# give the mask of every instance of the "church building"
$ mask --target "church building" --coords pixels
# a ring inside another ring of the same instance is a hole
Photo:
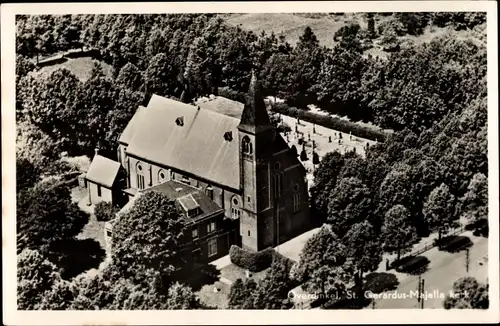
[[[130,200],[130,204],[145,191],[159,191],[174,199],[191,223],[193,240],[204,238],[194,246],[193,252],[197,250],[202,260],[209,261],[227,254],[230,246],[236,244],[247,250],[256,251],[275,246],[309,229],[310,225],[306,176],[305,168],[270,121],[257,78],[253,74],[244,108],[233,116],[158,96],[153,95],[146,106],[140,106],[119,139],[118,160],[125,174],[125,184],[122,191]],[[113,223],[109,223],[106,237],[111,240]]]

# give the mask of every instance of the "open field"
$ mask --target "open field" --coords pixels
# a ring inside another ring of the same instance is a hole
[[[273,31],[276,36],[284,35],[287,42],[294,44],[298,41],[304,30],[308,26],[313,30],[321,45],[332,47],[335,43],[333,40],[333,34],[344,25],[352,17],[334,16],[325,15],[318,18],[311,18],[290,13],[272,13],[267,14],[259,13],[249,13],[226,17],[226,21],[229,25],[236,26],[240,26],[242,29],[254,31],[258,36],[263,31],[270,35]]]
[[[64,62],[57,64],[49,66],[44,67],[32,73],[36,76],[46,76],[56,70],[60,68],[65,68],[72,72],[80,81],[85,82],[90,76],[93,66],[95,62],[99,62],[103,68],[103,70],[106,76],[111,77],[113,73],[113,68],[109,65],[99,60],[94,59],[90,57],[82,57],[73,59],[69,58]]]

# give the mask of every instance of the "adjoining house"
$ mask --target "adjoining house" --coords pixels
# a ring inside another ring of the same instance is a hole
[[[231,116],[212,110],[153,95],[146,106],[140,106],[119,138],[118,161],[113,166],[112,175],[118,162],[126,176],[123,192],[131,201],[144,190],[159,191],[176,200],[180,208],[193,222],[193,238],[198,231],[199,245],[193,251],[193,255],[209,259],[218,257],[227,251],[232,244],[236,244],[248,250],[258,251],[275,246],[309,229],[311,225],[309,214],[306,174],[304,167],[270,121],[257,78],[253,74],[246,102],[242,109],[237,107],[231,111]],[[221,232],[216,245],[210,236],[204,240],[204,233]],[[112,237],[111,224],[109,223],[107,238]],[[181,188],[182,195],[171,189]],[[215,222],[214,231],[211,222]]]
[[[193,260],[194,263],[199,263],[203,264],[221,257],[227,255],[231,245],[238,244],[238,231],[239,221],[230,217],[224,216],[224,210],[208,197],[207,194],[200,189],[190,185],[174,180],[170,180],[143,190],[139,190],[138,194],[117,214],[117,220],[132,208],[134,202],[145,193],[151,191],[160,192],[175,201],[176,206],[184,219],[185,219],[187,231],[187,244],[185,250],[189,250],[190,254],[185,256],[186,260]],[[115,220],[106,224],[106,241],[108,249],[112,242],[112,231]]]
[[[117,205],[121,203],[123,197],[122,192],[122,186],[121,181],[123,180],[124,172],[120,165],[120,163],[109,159],[96,153],[91,163],[88,171],[85,177],[86,186],[88,191],[88,205],[94,205],[103,201],[112,203]]]

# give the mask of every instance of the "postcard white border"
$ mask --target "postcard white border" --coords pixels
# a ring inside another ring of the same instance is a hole
[[[499,248],[498,225],[499,208],[498,201],[498,92],[497,9],[496,1],[353,1],[323,2],[242,2],[144,3],[87,3],[1,4],[1,51],[2,131],[2,205],[3,283],[3,322],[7,325],[69,325],[116,324],[123,325],[146,324],[157,325],[172,324],[284,324],[339,323],[444,323],[499,322],[499,269],[498,252]],[[439,309],[431,310],[298,310],[276,311],[235,311],[229,310],[207,311],[42,311],[16,311],[15,188],[15,34],[14,14],[60,14],[77,13],[88,14],[111,13],[198,13],[203,12],[236,13],[323,12],[379,12],[383,11],[487,11],[488,75],[488,131],[490,218],[489,259],[490,307],[487,311],[443,310]]]

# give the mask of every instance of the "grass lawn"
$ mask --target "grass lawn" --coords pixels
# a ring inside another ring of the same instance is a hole
[[[33,73],[37,76],[47,76],[54,71],[60,68],[65,68],[71,71],[80,81],[85,82],[90,76],[94,62],[100,62],[103,68],[103,70],[106,76],[111,77],[113,72],[113,68],[109,65],[101,61],[99,61],[90,57],[83,57],[79,58],[73,58],[75,59],[68,58],[65,62],[49,66],[44,67],[37,71]]]
[[[71,190],[71,194],[73,201],[77,203],[81,210],[85,212],[90,214],[88,224],[83,228],[81,232],[77,237],[77,239],[93,239],[99,242],[99,243],[103,249],[107,247],[105,246],[104,233],[104,228],[105,222],[101,221],[102,222],[98,221],[93,213],[93,205],[88,207],[87,203],[88,197],[87,193],[87,189],[80,189],[76,187]]]
[[[246,274],[245,269],[235,265],[231,264],[221,269],[221,278],[224,278],[232,282],[234,282],[239,278],[243,279],[244,281],[246,278]],[[263,279],[268,269],[266,269],[256,273],[251,273],[251,278],[255,280],[257,282]]]
[[[220,271],[219,280],[202,286],[196,293],[202,302],[210,306],[215,306],[220,309],[228,309],[228,298],[231,286],[230,284],[235,282],[239,278],[245,280],[246,276],[245,269],[232,264],[223,267]],[[251,278],[258,282],[265,277],[265,275],[268,269],[262,271],[257,273],[251,273]],[[214,287],[218,289],[218,291],[214,291]]]
[[[205,285],[197,292],[200,301],[209,306],[214,306],[220,309],[228,309],[228,298],[230,290],[230,285],[218,281],[213,284]],[[214,292],[214,286],[219,290],[216,292]]]

